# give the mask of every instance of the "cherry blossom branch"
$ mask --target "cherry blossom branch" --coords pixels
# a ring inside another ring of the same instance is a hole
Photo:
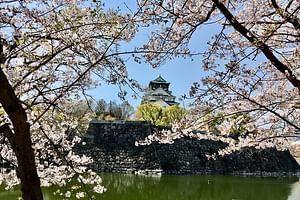
[[[64,152],[63,146],[61,146],[62,150],[60,150],[57,146],[51,139],[47,134],[43,128],[42,124],[39,123],[40,127],[40,131],[42,132],[44,136],[50,143],[50,144],[53,148],[55,152],[58,156],[60,158],[65,162],[67,166],[69,166],[74,173],[80,180],[80,182],[83,186],[86,193],[91,200],[91,196],[88,190],[87,189],[86,184],[84,184],[84,181],[79,177],[80,173],[78,172],[77,171],[74,166],[66,157],[62,152]]]
[[[78,76],[72,83],[68,85],[66,89],[60,93],[57,97],[55,97],[49,105],[33,122],[34,125],[38,120],[42,118],[42,116],[46,114],[48,111],[55,103],[57,101],[62,97],[64,96],[66,92],[67,92],[76,84],[88,73],[104,59],[105,59],[107,53],[119,38],[123,32],[124,31],[128,28],[129,24],[130,23],[126,23],[122,28],[113,38],[110,43],[106,48],[102,54],[99,58],[99,59],[95,61],[96,62],[90,64],[85,71]],[[138,11],[133,15],[132,19],[133,18],[139,14],[139,13],[142,9],[142,7],[138,9]]]
[[[264,105],[243,94],[239,92],[231,87],[227,85],[226,87],[228,88],[237,94],[245,99],[246,99],[250,102],[255,104],[269,112],[273,114],[284,121],[285,122],[293,127],[298,130],[300,130],[300,127],[293,123],[289,120],[288,120],[284,117],[280,115],[280,114]]]
[[[295,29],[300,30],[300,19],[295,15],[290,14],[289,12],[285,11],[281,8],[279,6],[276,1],[277,0],[271,0],[273,6],[276,10],[276,14],[277,13],[283,18],[294,26]],[[300,9],[300,6],[299,6],[295,9],[294,13],[298,10]]]
[[[300,136],[300,135],[277,135],[275,136],[271,136],[264,138],[261,139],[257,141],[259,143],[270,139],[279,138],[299,138]]]
[[[232,26],[250,42],[264,53],[264,54],[270,61],[281,73],[285,75],[290,82],[294,87],[298,88],[299,94],[300,92],[300,81],[290,68],[279,60],[272,52],[270,48],[267,44],[263,42],[252,33],[236,19],[223,3],[218,0],[212,0],[215,4],[217,7],[228,20]]]
[[[14,85],[13,88],[15,89],[29,76],[40,68],[44,66],[48,63],[54,58],[61,53],[72,46],[73,45],[68,45],[58,50],[50,55],[44,57],[41,63],[40,63],[36,66],[34,66],[32,70],[31,70],[23,76],[21,80]]]

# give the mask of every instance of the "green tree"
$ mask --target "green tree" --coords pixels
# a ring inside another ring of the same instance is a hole
[[[186,113],[186,110],[183,108],[177,105],[172,105],[174,106],[170,106],[163,109],[163,111],[164,119],[163,117],[164,124],[169,125],[173,124],[171,123],[176,123],[181,121],[184,117]]]
[[[160,105],[154,104],[141,104],[138,108],[136,115],[137,119],[151,122],[152,124],[156,125],[171,126],[173,122],[174,123],[179,122],[185,115],[186,111],[182,108],[177,105],[175,105],[167,107],[161,107]]]
[[[155,125],[164,125],[164,122],[163,117],[164,119],[163,113],[163,109],[161,106],[154,104],[142,104],[138,107],[137,111],[136,116],[138,120],[148,121]]]
[[[229,118],[229,120],[235,121],[231,127],[228,132],[229,134],[237,136],[243,135],[247,133],[247,125],[252,123],[253,122],[253,118],[248,114],[246,113],[242,113],[244,114],[236,114]]]
[[[223,114],[221,113],[216,113],[210,112],[212,113],[208,113],[205,117],[205,121],[207,121],[208,131],[213,132],[218,132],[218,131],[217,127],[222,123],[224,119],[223,118]]]

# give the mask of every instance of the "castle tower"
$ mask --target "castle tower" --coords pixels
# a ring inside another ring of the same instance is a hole
[[[170,83],[168,82],[160,76],[155,79],[151,81],[150,82],[147,89],[146,88],[145,93],[142,100],[142,103],[153,103],[158,104],[164,107],[180,104],[174,100],[177,98],[171,94],[173,93],[170,90],[169,92],[169,87]]]

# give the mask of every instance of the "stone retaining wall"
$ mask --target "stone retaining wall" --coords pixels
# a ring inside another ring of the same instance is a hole
[[[164,144],[154,143],[148,146],[135,146],[135,141],[143,139],[153,132],[150,124],[146,122],[126,121],[106,122],[108,121],[93,121],[90,126],[85,137],[87,144],[84,146],[77,146],[78,153],[84,153],[92,157],[95,162],[91,167],[98,172],[136,172],[142,170],[149,170],[157,171],[162,170],[163,173],[174,174],[233,174],[238,172],[245,173],[261,174],[266,173],[293,173],[299,170],[299,166],[295,160],[288,151],[278,151],[275,149],[258,150],[253,148],[245,148],[238,152],[213,160],[207,160],[206,155],[212,154],[218,151],[218,149],[226,147],[227,143],[204,140],[199,140],[191,138],[182,138],[176,141],[172,144]]]

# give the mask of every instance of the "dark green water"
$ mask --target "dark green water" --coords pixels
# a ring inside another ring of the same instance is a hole
[[[116,174],[103,174],[102,176],[104,183],[108,190],[105,194],[96,197],[100,200],[300,200],[300,183],[298,178],[270,178],[248,177],[226,176],[171,176],[151,177]],[[0,192],[0,200],[15,200],[21,193],[14,191],[7,191],[5,192]],[[55,197],[51,194],[58,188],[52,188],[44,190],[45,199],[51,200],[64,199],[61,197]]]

